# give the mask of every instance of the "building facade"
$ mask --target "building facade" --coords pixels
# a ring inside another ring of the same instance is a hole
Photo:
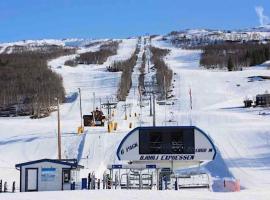
[[[78,164],[76,159],[63,160],[47,159],[38,160],[17,164],[16,169],[20,170],[20,192],[43,191],[51,191],[68,190],[72,190],[72,183],[77,181],[78,173],[79,173],[79,169],[83,167]]]

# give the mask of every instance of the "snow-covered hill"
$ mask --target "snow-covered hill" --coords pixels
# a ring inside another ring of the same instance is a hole
[[[197,50],[185,50],[174,47],[156,37],[151,44],[160,48],[167,48],[171,50],[170,54],[164,59],[175,74],[173,78],[175,101],[175,105],[165,106],[157,105],[157,125],[164,125],[164,122],[170,118],[177,121],[178,125],[195,125],[201,128],[211,136],[219,152],[216,160],[204,168],[214,177],[233,177],[239,180],[244,191],[237,194],[211,194],[207,191],[197,191],[192,194],[186,191],[178,193],[174,192],[164,196],[155,194],[156,199],[168,198],[173,199],[184,197],[188,199],[209,199],[266,199],[270,194],[268,190],[270,183],[270,115],[259,115],[260,112],[270,113],[267,108],[253,108],[247,109],[239,108],[243,105],[243,101],[247,96],[253,97],[258,93],[262,93],[270,88],[270,80],[249,82],[248,77],[264,75],[270,76],[270,71],[264,66],[251,67],[238,72],[214,71],[199,68],[199,57],[201,52]],[[120,102],[115,112],[114,120],[119,123],[118,130],[109,134],[106,127],[86,128],[85,134],[77,135],[77,128],[80,124],[79,99],[61,105],[61,126],[63,142],[63,154],[65,158],[78,158],[81,164],[85,166],[82,177],[94,170],[97,176],[101,176],[106,169],[107,164],[118,163],[115,152],[118,145],[122,138],[130,131],[129,125],[130,121],[134,127],[142,125],[146,126],[152,123],[147,104],[141,111],[138,105],[138,92],[137,81],[139,73],[137,62],[132,75],[132,86],[126,102],[134,104],[129,111],[133,115],[124,121],[124,110],[122,106],[125,102]],[[33,120],[24,117],[8,118],[0,118],[0,178],[11,183],[14,179],[18,184],[19,172],[15,170],[14,165],[18,163],[43,158],[56,158],[57,150],[56,129],[57,131],[56,113],[52,113],[48,118]],[[62,57],[52,60],[48,63],[54,71],[62,75],[66,91],[70,94],[76,93],[81,87],[83,114],[89,114],[95,106],[99,106],[100,100],[114,99],[122,72],[112,73],[106,71],[106,66],[116,60],[128,59],[135,50],[138,39],[123,39],[116,55],[111,57],[102,65],[79,65],[75,67],[64,66],[65,61],[76,57],[78,52],[94,51],[98,50],[100,44],[87,47],[76,45],[77,41],[68,41],[79,47],[76,54]],[[62,198],[88,198],[88,193],[71,193],[65,192],[56,197]],[[6,199],[35,199],[39,196],[23,194],[15,195],[0,196]],[[140,197],[150,197],[152,191],[148,192],[129,193],[130,198]],[[192,112],[190,108],[189,89],[192,91],[193,105]],[[55,193],[44,193],[44,197],[52,199]],[[65,41],[52,41],[52,44],[65,45]],[[145,50],[142,42],[139,55],[139,59]],[[112,198],[118,198],[121,193],[114,192]],[[100,199],[103,194],[92,194]],[[135,117],[134,112],[140,113],[140,117]],[[93,105],[93,93],[95,93],[95,105]],[[145,77],[151,79],[152,72]],[[105,192],[105,196],[113,193]],[[194,31],[189,34],[199,34]]]
[[[171,54],[167,57],[166,61],[176,74],[175,90],[180,100],[178,107],[172,109],[177,116],[178,121],[181,125],[185,125],[189,124],[189,119],[187,113],[189,113],[189,99],[188,92],[191,87],[193,99],[192,123],[197,126],[203,128],[213,139],[218,148],[223,159],[233,176],[241,181],[241,185],[245,188],[267,188],[270,184],[270,170],[269,172],[270,160],[269,156],[270,150],[270,137],[269,126],[270,118],[267,116],[262,116],[258,114],[263,110],[268,113],[270,110],[264,108],[248,109],[238,108],[243,105],[243,100],[247,97],[254,97],[256,94],[263,93],[270,87],[270,81],[262,81],[249,82],[247,77],[264,75],[269,76],[270,72],[266,67],[256,67],[246,68],[245,70],[236,72],[214,71],[203,70],[199,68],[199,51],[183,50],[168,46],[168,44],[156,41],[154,44],[161,47],[165,47],[171,49]],[[210,165],[210,172],[218,176],[222,176],[222,169]]]
[[[204,45],[221,43],[225,42],[241,42],[245,43],[247,42],[254,43],[252,42],[261,43],[267,43],[270,39],[270,30],[268,25],[264,27],[260,27],[244,29],[234,30],[222,30],[200,29],[190,29],[178,31],[174,31],[163,37],[163,39],[171,40],[174,43],[180,47],[189,47],[200,46]]]
[[[33,51],[38,50],[43,47],[46,46],[57,46],[69,48],[77,48],[81,47],[90,46],[97,43],[106,41],[109,39],[85,39],[75,38],[71,38],[69,39],[52,39],[32,40],[26,40],[18,41],[14,42],[0,43],[0,53],[11,53],[18,48],[23,48],[25,52],[26,51]]]

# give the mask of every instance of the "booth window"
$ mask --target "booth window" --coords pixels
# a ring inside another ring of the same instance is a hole
[[[69,183],[70,181],[70,176],[71,178],[70,174],[70,170],[69,169],[65,169],[64,171],[63,169],[63,182],[65,183]]]

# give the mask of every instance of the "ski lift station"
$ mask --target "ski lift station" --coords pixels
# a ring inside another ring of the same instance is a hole
[[[126,135],[126,136],[121,142],[117,150],[117,156],[119,160],[128,161],[133,164],[155,164],[161,167],[166,168],[176,169],[198,165],[204,162],[208,162],[214,159],[216,154],[216,149],[208,135],[198,128],[194,126],[181,126],[169,127],[166,126],[162,127],[140,127],[136,128]]]
[[[216,149],[213,143],[208,135],[200,129],[194,126],[165,126],[161,127],[139,127],[134,129],[125,136],[121,142],[117,150],[117,156],[120,164],[108,165],[112,179],[116,179],[112,182],[119,182],[120,187],[130,189],[136,187],[140,189],[146,188],[151,189],[155,184],[159,190],[163,181],[167,182],[173,178],[174,178],[173,187],[180,188],[177,182],[181,176],[175,171],[194,167],[199,168],[204,163],[209,162],[215,159]],[[204,186],[208,188],[210,183],[208,174],[204,173],[196,174],[201,177],[206,175],[206,180],[203,184],[199,183],[194,183],[193,186],[203,187]],[[192,183],[190,185],[192,188]]]
[[[80,168],[84,168],[78,164],[76,159],[61,160],[51,159],[40,159],[42,160],[37,160],[29,162],[17,164],[16,169],[20,170],[20,192],[41,191],[50,191],[67,190],[71,190],[74,182],[78,180],[78,175]]]

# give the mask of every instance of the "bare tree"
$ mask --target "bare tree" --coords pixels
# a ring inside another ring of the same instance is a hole
[[[19,51],[8,54],[0,54],[0,107],[6,107],[12,105],[21,105],[25,110],[25,112],[40,117],[40,113],[50,111],[50,107],[55,104],[54,98],[58,97],[62,103],[65,97],[65,91],[63,85],[62,77],[48,68],[47,63],[48,60],[64,55],[74,53],[74,49],[68,49],[57,46],[47,46],[37,51]]]
[[[168,98],[167,94],[170,89],[173,75],[173,72],[167,65],[164,61],[163,59],[170,51],[167,49],[163,49],[157,48],[152,46],[150,49],[152,54],[151,59],[151,61],[154,65],[155,70],[156,68],[156,78],[160,95],[158,98],[159,99],[165,99],[165,97]]]

